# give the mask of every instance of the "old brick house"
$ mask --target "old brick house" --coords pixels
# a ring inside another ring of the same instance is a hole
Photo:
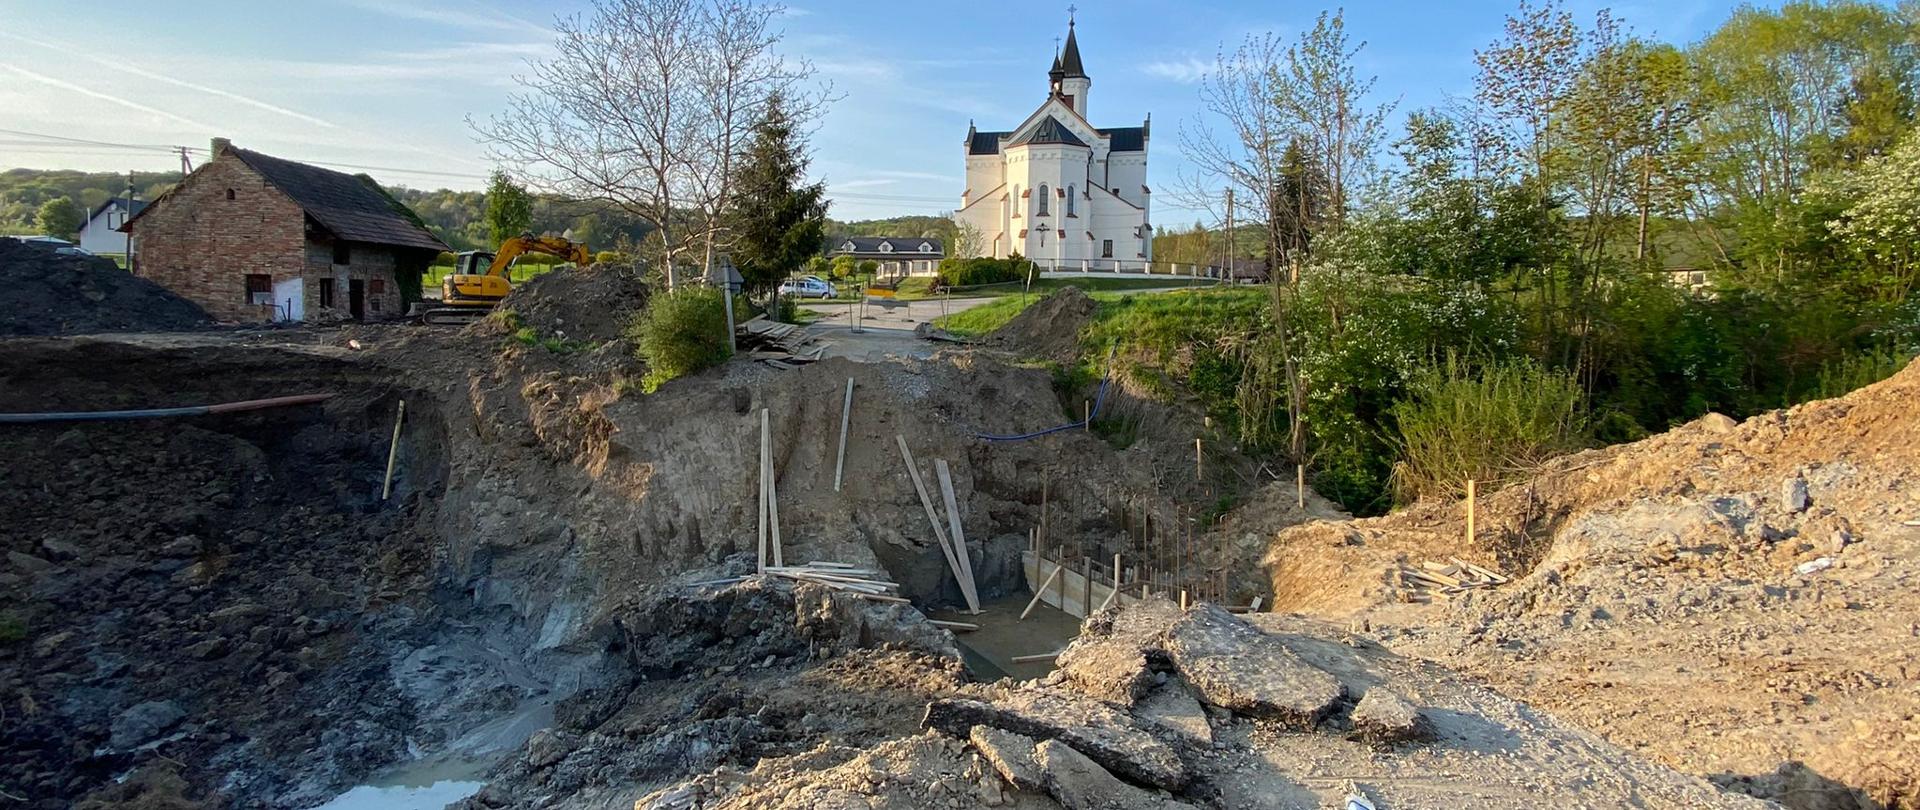
[[[372,320],[403,315],[407,298],[417,298],[420,274],[446,246],[371,180],[234,147],[223,139],[213,140],[214,157],[136,215],[125,225],[132,233],[133,271],[199,304],[217,319],[237,321],[308,320],[327,315]]]

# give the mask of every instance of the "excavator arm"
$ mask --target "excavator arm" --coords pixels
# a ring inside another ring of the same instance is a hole
[[[487,274],[505,278],[515,259],[527,253],[539,253],[562,257],[581,267],[590,265],[594,259],[588,246],[559,237],[535,237],[531,233],[505,240],[495,255]]]

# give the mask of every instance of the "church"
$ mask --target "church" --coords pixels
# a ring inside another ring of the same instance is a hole
[[[1089,122],[1089,93],[1092,82],[1085,71],[1071,19],[1064,46],[1057,51],[1050,72],[1046,102],[1010,131],[979,131],[970,123],[965,145],[967,187],[953,218],[964,229],[971,227],[980,254],[1001,259],[1018,252],[1045,267],[1065,270],[1138,271],[1151,260],[1150,191],[1146,181],[1151,115],[1136,127],[1097,128]]]

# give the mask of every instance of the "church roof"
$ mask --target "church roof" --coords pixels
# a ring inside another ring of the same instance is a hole
[[[1068,33],[1063,52],[1060,58],[1060,67],[1067,77],[1082,78],[1086,77],[1074,30],[1074,24],[1070,20]]]
[[[1141,152],[1146,150],[1146,131],[1144,127],[1100,128],[1099,133],[1108,137],[1110,151],[1119,152]]]
[[[1030,144],[1062,144],[1083,147],[1087,145],[1055,117],[1049,115],[1039,122],[1037,126],[1025,136],[1012,142],[1008,146],[1018,146]]]
[[[990,155],[999,153],[999,140],[1011,134],[1010,132],[997,132],[975,131],[968,146],[968,155]]]

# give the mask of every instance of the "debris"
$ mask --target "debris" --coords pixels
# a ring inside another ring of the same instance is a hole
[[[1121,781],[1084,754],[1059,740],[1046,740],[1035,747],[1035,758],[1044,777],[1046,790],[1067,810],[1171,810],[1191,805],[1165,799]]]
[[[1415,591],[1419,595],[1430,596],[1437,593],[1443,599],[1470,590],[1494,587],[1509,582],[1509,578],[1493,570],[1466,562],[1454,556],[1449,563],[1424,562],[1418,567],[1401,567],[1400,572],[1400,584]]]
[[[1824,556],[1798,565],[1793,569],[1796,575],[1805,576],[1830,568],[1835,562],[1835,558]]]
[[[968,740],[1001,777],[1018,789],[1037,792],[1045,789],[1042,773],[1034,757],[1036,742],[1033,738],[979,724],[970,730]]]
[[[1293,730],[1309,730],[1332,711],[1346,692],[1339,680],[1322,670],[1309,665],[1276,638],[1261,631],[1216,606],[1203,603],[1166,631],[1166,650],[1178,670],[1206,702],[1246,715],[1273,720]]]
[[[1418,709],[1402,697],[1384,686],[1377,686],[1367,690],[1356,705],[1351,715],[1355,736],[1364,741],[1379,744],[1398,743],[1423,738],[1427,733],[1427,726]]]
[[[207,324],[211,319],[199,306],[153,282],[118,268],[111,260],[94,256],[60,254],[55,244],[0,238],[0,335],[49,335],[94,332],[179,330]]]
[[[1020,691],[994,702],[952,698],[936,700],[928,705],[921,725],[966,740],[974,727],[984,725],[1042,740],[1060,739],[1114,773],[1134,781],[1169,790],[1181,790],[1190,778],[1175,751],[1152,735],[1134,726],[1127,715],[1099,701],[1042,691]]]

